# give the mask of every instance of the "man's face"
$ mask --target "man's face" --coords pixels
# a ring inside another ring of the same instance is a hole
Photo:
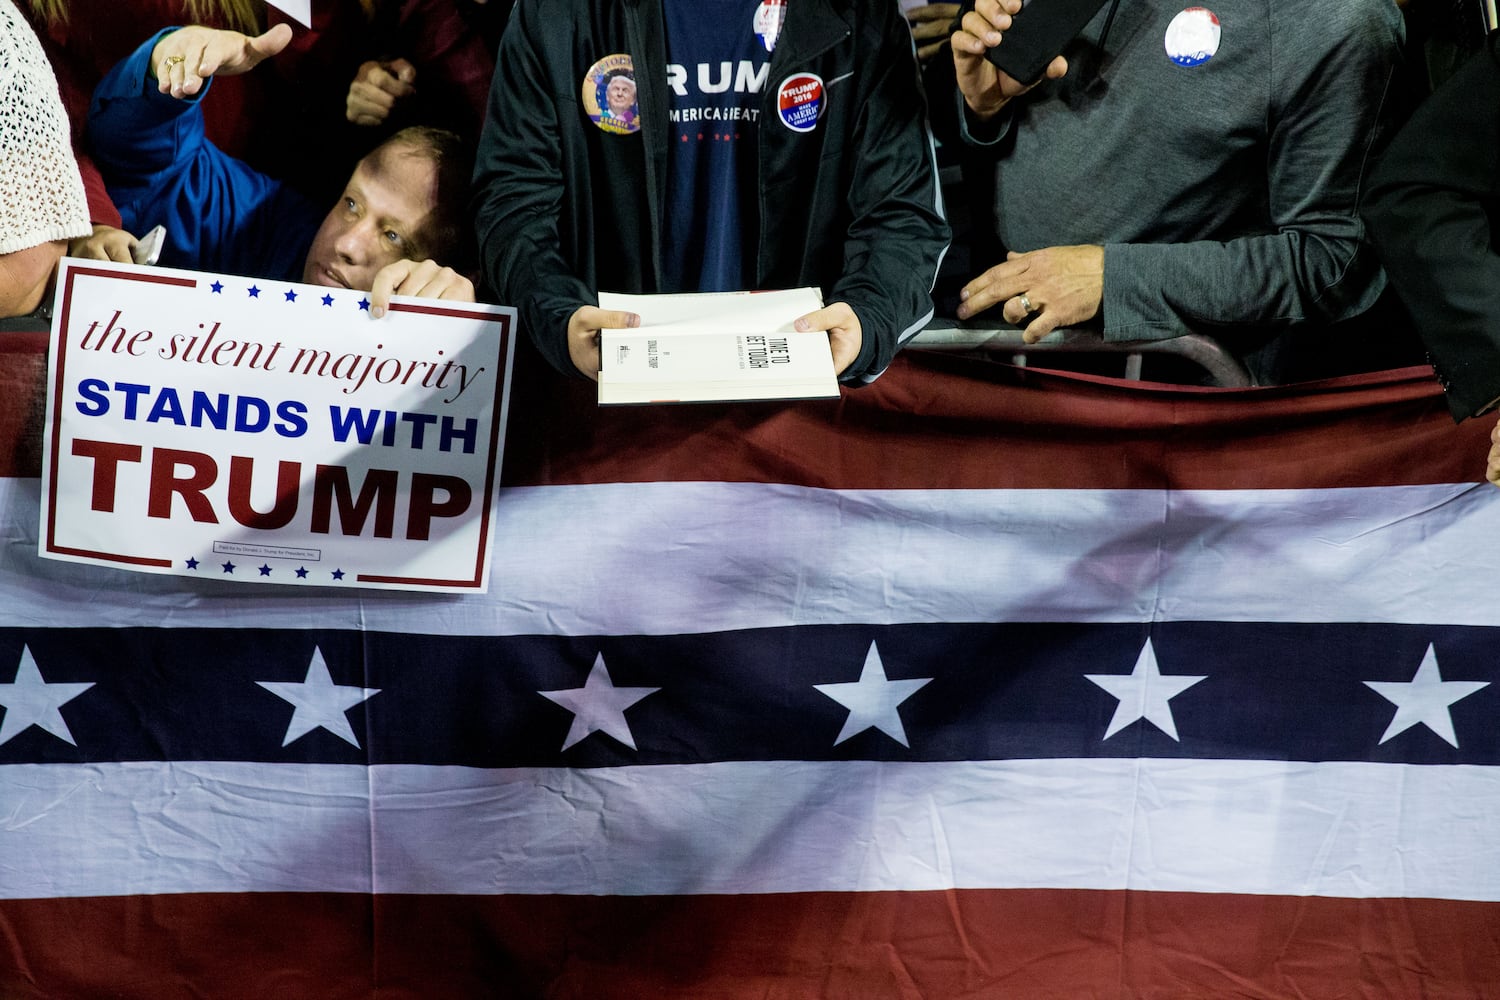
[[[636,89],[634,83],[626,77],[616,76],[611,80],[606,89],[606,95],[609,108],[614,114],[619,115],[629,110],[634,103]]]
[[[402,259],[420,260],[430,256],[424,244],[427,224],[438,193],[437,169],[432,159],[404,145],[391,145],[379,148],[359,162],[340,199],[320,225],[305,260],[303,279],[306,283],[370,291],[377,272],[386,265]]]

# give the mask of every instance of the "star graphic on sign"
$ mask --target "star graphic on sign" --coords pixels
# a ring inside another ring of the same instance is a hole
[[[1137,720],[1146,720],[1174,740],[1179,740],[1169,701],[1202,680],[1207,676],[1165,676],[1160,673],[1153,645],[1148,637],[1140,653],[1132,673],[1128,675],[1083,675],[1089,680],[1119,700],[1103,739],[1107,739]]]
[[[341,569],[337,569],[331,572],[332,578],[336,580],[342,580],[345,574]]]
[[[214,281],[210,286],[212,293],[221,295],[223,287],[222,283],[218,281]]]
[[[370,303],[367,298],[362,298],[358,304],[359,309],[363,311],[369,311]]]
[[[315,728],[323,728],[356,747],[360,746],[347,717],[347,711],[369,699],[381,690],[334,684],[320,648],[315,647],[305,680],[301,683],[259,681],[255,683],[295,706],[283,743],[283,748]]]
[[[905,747],[910,747],[899,712],[899,706],[915,692],[930,682],[932,678],[918,678],[899,680],[888,680],[876,643],[872,641],[858,681],[813,685],[817,690],[847,708],[849,714],[835,742],[835,746],[870,728],[877,728]]]
[[[257,286],[252,285],[248,289],[249,296],[253,298],[258,298],[260,290]]]
[[[295,572],[297,577],[300,579],[305,579],[308,575],[308,570],[304,567],[299,567]]]
[[[77,745],[58,709],[93,686],[93,682],[75,683],[46,683],[28,647],[23,645],[14,681],[10,683],[0,683],[0,707],[5,708],[0,724],[0,746],[33,724],[72,745]]]
[[[1451,718],[1450,706],[1487,686],[1490,682],[1470,681],[1442,681],[1434,646],[1430,644],[1412,680],[1408,682],[1363,681],[1366,685],[1397,706],[1394,716],[1379,742],[1383,744],[1413,726],[1424,725],[1456,749],[1459,745]]]
[[[261,576],[270,576],[272,572],[272,568],[267,564],[263,564],[258,570]]]
[[[573,713],[574,719],[561,749],[565,751],[595,732],[603,732],[633,750],[638,749],[624,715],[624,711],[649,695],[659,691],[659,687],[615,687],[609,675],[602,654],[599,652],[583,688],[537,692]]]
[[[290,302],[295,302],[297,295],[294,290],[289,289],[284,293],[285,301]]]
[[[322,304],[325,306],[332,306],[334,301],[332,294],[325,294],[321,299]]]
[[[223,573],[232,574],[235,569],[235,565],[231,562],[226,562],[222,564]]]
[[[198,560],[190,556],[185,562],[186,568],[195,571],[199,564]]]

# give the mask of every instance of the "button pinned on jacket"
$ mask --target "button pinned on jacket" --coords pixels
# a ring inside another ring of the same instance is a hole
[[[761,0],[753,16],[753,31],[760,39],[768,53],[773,51],[785,20],[787,0]]]
[[[820,76],[810,73],[795,73],[785,79],[777,89],[777,109],[779,117],[786,126],[796,132],[806,133],[814,130],[824,110],[825,96],[824,82]]]
[[[1183,67],[1195,67],[1207,62],[1215,55],[1219,48],[1222,31],[1220,20],[1211,10],[1203,7],[1189,7],[1178,13],[1168,25],[1164,38],[1166,53],[1173,63]]]
[[[633,134],[641,128],[636,81],[632,58],[629,54],[620,53],[606,56],[593,64],[587,72],[582,82],[582,102],[589,119],[602,131],[613,134]]]

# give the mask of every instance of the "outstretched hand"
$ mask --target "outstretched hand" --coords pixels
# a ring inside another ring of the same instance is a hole
[[[1011,100],[1027,92],[1040,81],[1022,83],[996,68],[985,56],[986,52],[1002,43],[1003,33],[1011,28],[1012,16],[1022,9],[1022,0],[976,0],[975,9],[964,14],[959,29],[952,35],[951,42],[958,86],[970,110],[981,120],[991,119]],[[1051,60],[1044,73],[1043,79],[1059,79],[1067,73],[1067,61],[1060,55]]]
[[[178,99],[198,94],[206,80],[215,75],[238,75],[249,71],[265,59],[282,51],[292,39],[292,28],[286,24],[278,24],[263,34],[251,37],[235,31],[196,26],[185,27],[163,37],[152,50],[151,69],[158,81],[158,90]]]

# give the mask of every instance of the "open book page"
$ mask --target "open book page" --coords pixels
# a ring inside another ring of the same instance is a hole
[[[753,333],[792,332],[795,319],[824,307],[821,294],[815,287],[776,291],[697,293],[658,295],[641,295],[605,292],[599,294],[600,309],[634,312],[642,317],[642,327],[665,332],[679,332],[683,330],[722,333]]]
[[[600,404],[813,398],[836,397],[839,393],[826,332],[796,332],[791,328],[795,319],[821,307],[821,296],[815,288],[780,292],[752,293],[717,293],[651,296],[600,294],[601,308],[631,311],[643,317],[641,328],[601,331]]]

